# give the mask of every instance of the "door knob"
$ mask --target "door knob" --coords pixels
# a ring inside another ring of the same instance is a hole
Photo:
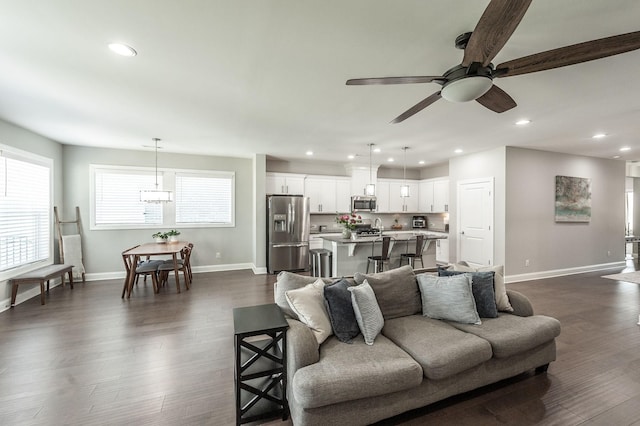
[[[464,231],[461,231],[461,235],[464,235],[465,234]]]

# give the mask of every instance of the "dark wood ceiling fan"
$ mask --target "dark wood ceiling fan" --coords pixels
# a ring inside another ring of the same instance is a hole
[[[531,73],[585,62],[635,50],[640,48],[640,31],[599,39],[538,53],[502,63],[495,67],[491,62],[504,46],[519,24],[532,0],[491,0],[473,32],[460,35],[456,39],[456,47],[464,50],[462,63],[448,70],[441,76],[419,76],[347,79],[346,85],[377,85],[423,83],[438,83],[443,87],[398,116],[390,123],[400,123],[442,98],[455,102],[465,102],[474,100],[492,111],[499,113],[513,109],[517,104],[508,94],[493,84],[493,79]]]

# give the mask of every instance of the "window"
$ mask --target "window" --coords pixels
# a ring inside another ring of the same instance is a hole
[[[234,177],[232,173],[203,175],[204,174],[196,174],[176,173],[176,224],[210,224],[233,225],[234,212],[233,211]]]
[[[158,175],[158,188],[174,191],[175,202],[154,204],[140,201],[140,191],[144,189],[155,189],[155,169],[126,167],[91,165],[92,190],[91,195],[91,229],[109,229],[168,228],[176,226],[235,226],[235,173],[229,172],[182,170],[161,170]]]
[[[127,169],[103,168],[95,167],[92,174],[94,181],[92,224],[97,227],[114,228],[120,228],[124,225],[135,225],[144,227],[144,225],[161,225],[163,221],[163,210],[160,204],[147,203],[140,201],[140,190],[155,189],[155,172],[140,171]],[[158,177],[159,188],[162,188],[162,176],[160,173]]]
[[[52,160],[9,148],[0,152],[0,272],[37,262],[49,260],[51,256],[51,202]]]

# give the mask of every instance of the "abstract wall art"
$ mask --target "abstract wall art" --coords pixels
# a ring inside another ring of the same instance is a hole
[[[555,222],[590,222],[591,216],[591,179],[586,178],[563,176],[556,176],[555,187]]]

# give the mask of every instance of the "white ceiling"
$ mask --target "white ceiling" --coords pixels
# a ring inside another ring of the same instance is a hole
[[[348,162],[347,154],[358,154],[361,161],[368,162],[368,143],[376,143],[384,152],[373,160],[380,163],[390,155],[402,164],[402,146],[408,146],[407,167],[415,167],[420,159],[428,165],[446,161],[457,147],[467,153],[507,145],[609,158],[619,154],[623,160],[640,160],[640,50],[565,68],[494,80],[519,103],[516,108],[498,115],[475,102],[456,104],[441,100],[402,123],[391,125],[389,121],[441,87],[435,84],[380,86],[345,86],[348,78],[441,74],[461,61],[463,52],[452,45],[457,35],[472,30],[489,1],[467,0],[260,0],[0,0],[0,117],[65,144],[133,149],[152,144],[151,137],[161,137],[164,151],[246,157],[260,152],[279,159],[303,159],[311,149],[316,160]],[[589,40],[640,30],[640,0],[534,0],[519,27],[493,62],[497,64],[526,55]],[[107,49],[108,42],[126,42],[139,52],[135,58],[118,57]],[[513,125],[520,117],[533,120],[527,128]],[[597,131],[609,136],[595,141],[590,137]],[[631,146],[630,152],[619,153],[621,146]]]

